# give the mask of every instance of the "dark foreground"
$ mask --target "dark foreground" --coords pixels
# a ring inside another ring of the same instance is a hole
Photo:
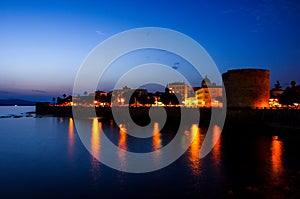
[[[167,167],[154,172],[139,174],[133,174],[117,171],[102,164],[92,157],[82,144],[72,118],[56,117],[43,117],[39,118],[26,117],[22,118],[0,118],[0,192],[1,198],[300,198],[300,175],[299,146],[300,132],[294,133],[274,129],[270,129],[227,126],[213,150],[204,158],[199,160],[198,155],[201,144],[206,134],[206,129],[195,126],[187,127],[185,133],[191,133],[196,135],[195,140],[183,156]],[[91,142],[90,142],[93,153],[101,153],[101,139],[104,135],[99,130],[99,124],[103,128],[106,135],[117,145],[127,150],[143,152],[155,150],[167,144],[174,136],[173,128],[166,128],[156,136],[133,143],[131,136],[127,136],[113,122],[107,121],[99,122],[97,118],[91,118],[81,122],[90,127]],[[126,165],[126,157],[121,154],[116,155]],[[153,157],[153,160],[158,161],[160,157]],[[152,132],[156,127],[149,127]]]

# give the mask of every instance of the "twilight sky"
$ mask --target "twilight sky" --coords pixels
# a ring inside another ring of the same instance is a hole
[[[186,34],[202,45],[214,60],[221,73],[225,72],[230,69],[255,67],[256,68],[271,69],[271,86],[279,79],[284,89],[292,79],[300,84],[300,2],[296,0],[225,1],[193,1],[189,0],[179,1],[174,0],[126,1],[105,0],[93,1],[65,1],[61,0],[27,1],[1,0],[0,5],[0,98],[20,98],[34,100],[51,100],[53,96],[60,96],[65,93],[70,95],[76,74],[81,64],[92,49],[102,41],[115,34],[129,29],[149,26],[169,28]],[[161,62],[177,68],[186,62],[178,62],[174,58],[171,62],[169,55]],[[156,60],[158,54],[152,53],[152,60]],[[197,87],[201,80],[192,82]],[[107,82],[107,90],[112,89]],[[114,68],[118,72],[118,65]],[[112,76],[114,71],[109,71]]]

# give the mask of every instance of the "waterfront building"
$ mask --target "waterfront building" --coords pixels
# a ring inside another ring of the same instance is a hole
[[[133,106],[140,106],[144,105],[148,103],[147,100],[149,96],[148,97],[148,93],[147,89],[132,89],[126,86],[121,89],[117,89],[112,92],[112,105],[119,106],[125,106],[129,104],[130,104]]]
[[[126,101],[126,93],[130,92],[132,90],[126,86],[121,89],[115,89],[112,93],[112,105],[119,106],[124,106]]]
[[[223,93],[222,86],[217,86],[215,83],[211,83],[211,82],[207,76],[205,76],[205,77],[201,83],[201,88],[200,88],[195,92],[198,105],[198,107],[203,107],[207,108],[214,107],[223,107],[222,99]]]
[[[186,84],[187,83],[181,82],[173,82],[168,84],[167,87],[169,90],[171,92],[175,94],[182,99],[180,99],[180,104],[185,104],[189,97],[194,97],[194,95],[192,95],[193,91],[193,88]]]
[[[184,106],[187,107],[197,107],[198,105],[198,101],[196,97],[195,96],[193,97],[188,97],[184,102]]]
[[[270,84],[270,71],[262,69],[238,69],[236,70],[230,70],[223,74],[222,76],[226,92],[227,100],[227,104],[228,108],[269,108]]]

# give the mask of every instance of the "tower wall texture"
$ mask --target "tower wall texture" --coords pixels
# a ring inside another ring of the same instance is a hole
[[[227,104],[228,108],[260,108],[269,107],[270,83],[270,71],[261,69],[240,69],[238,70],[230,70],[222,75],[223,80],[226,92],[227,100]]]

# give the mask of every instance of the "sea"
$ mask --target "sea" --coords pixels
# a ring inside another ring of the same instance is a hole
[[[183,136],[193,135],[193,140],[184,153],[165,167],[150,172],[132,173],[119,170],[99,161],[100,154],[105,150],[102,145],[103,136],[108,137],[114,144],[126,151],[132,151],[136,153],[144,153],[159,150],[169,144],[178,132],[170,127],[162,129],[156,124],[149,127],[147,131],[155,132],[152,137],[146,139],[142,138],[138,139],[126,134],[126,124],[118,125],[111,121],[98,118],[87,118],[79,122],[88,127],[86,133],[91,139],[88,145],[82,141],[82,135],[78,133],[76,123],[73,118],[65,117],[42,116],[34,114],[35,106],[1,106],[0,111],[0,199],[13,198],[85,198],[201,198],[300,198],[300,165],[299,144],[300,132],[295,131],[291,132],[274,129],[229,127],[222,131],[220,127],[214,127],[212,132],[208,132],[207,128],[194,124],[184,129]],[[199,154],[203,141],[208,133],[220,135],[213,139],[215,144],[207,155],[200,159]],[[120,165],[126,166],[128,162],[127,156],[111,149],[112,155]],[[152,162],[160,162],[163,157],[158,154],[150,158]]]

